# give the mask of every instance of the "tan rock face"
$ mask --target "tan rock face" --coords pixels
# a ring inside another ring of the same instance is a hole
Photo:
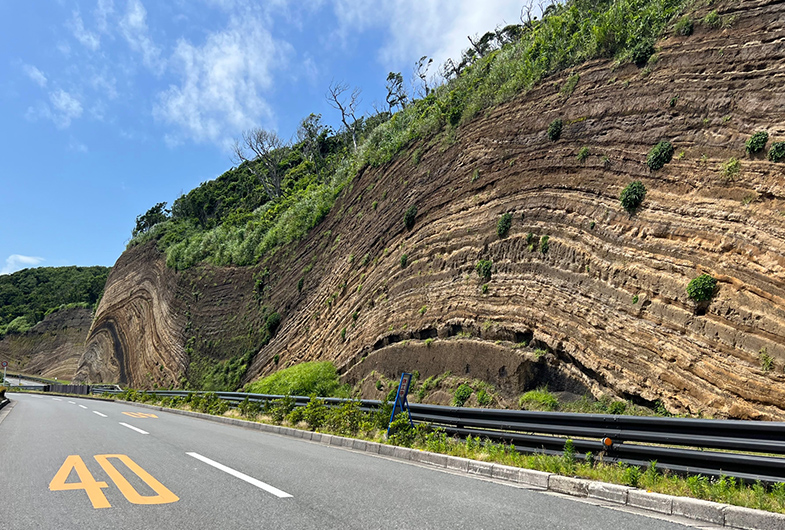
[[[90,309],[76,308],[58,311],[46,316],[43,320],[23,334],[9,334],[0,341],[0,359],[9,361],[8,370],[13,373],[20,371],[29,375],[39,375],[46,378],[73,379],[77,366],[84,349],[84,345],[91,324],[92,314]]]
[[[553,390],[608,392],[645,404],[660,400],[673,412],[785,420],[785,192],[785,165],[745,156],[744,142],[757,130],[768,130],[771,142],[785,140],[785,4],[750,3],[740,10],[731,30],[710,30],[698,24],[694,36],[665,39],[650,72],[598,60],[576,69],[581,79],[569,98],[558,91],[570,73],[556,77],[459,129],[455,142],[441,136],[414,147],[383,168],[364,170],[339,199],[331,214],[304,240],[277,253],[255,270],[203,268],[175,274],[151,246],[126,252],[112,271],[79,370],[86,378],[119,379],[137,385],[177,381],[190,364],[185,344],[199,326],[200,344],[191,341],[195,353],[214,359],[230,358],[244,348],[233,341],[261,326],[259,304],[278,310],[285,317],[275,338],[256,355],[246,380],[304,360],[333,360],[349,382],[358,381],[373,368],[392,377],[405,368],[426,377],[447,371],[487,380],[510,396],[547,381]],[[686,295],[687,282],[705,271],[719,280],[719,291],[707,308],[698,308]],[[632,217],[619,206],[620,191],[632,180],[641,180],[649,190],[642,208]],[[652,173],[645,164],[647,152],[660,140],[672,141],[677,155],[662,169]],[[493,260],[494,272],[485,292],[474,268],[480,259]],[[269,290],[255,300],[253,273],[269,266]],[[496,234],[497,220],[505,211],[514,214],[510,233],[502,240]],[[545,129],[557,116],[566,124],[559,142],[549,142]],[[721,166],[733,156],[741,160],[741,172],[732,179],[724,178]],[[528,248],[527,234],[550,237],[548,252]],[[405,230],[402,214],[413,203],[419,208],[414,229]],[[592,153],[583,163],[575,158],[581,146]],[[761,360],[764,349],[774,365],[766,371]],[[418,165],[411,160],[414,148],[423,149]],[[538,360],[530,353],[536,347],[548,351]],[[511,348],[522,341],[529,349]]]

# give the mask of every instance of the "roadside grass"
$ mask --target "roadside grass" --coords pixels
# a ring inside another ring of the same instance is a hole
[[[500,444],[470,436],[463,440],[448,436],[443,430],[427,424],[418,424],[412,429],[405,414],[398,414],[391,425],[391,435],[387,439],[386,430],[392,407],[389,402],[378,410],[367,412],[360,410],[359,401],[350,401],[339,407],[328,407],[322,399],[312,399],[308,406],[295,408],[293,399],[289,396],[263,403],[246,400],[235,409],[228,410],[228,404],[211,394],[159,398],[153,394],[129,390],[121,394],[104,396],[131,401],[155,403],[165,407],[227,415],[252,421],[282,425],[329,434],[354,437],[368,441],[402,446],[476,460],[629,486],[663,494],[689,497],[778,513],[785,513],[785,482],[767,487],[760,483],[744,484],[730,477],[711,478],[699,475],[681,476],[659,470],[655,460],[645,468],[619,463],[605,463],[602,454],[577,455],[572,447],[572,440],[567,441],[563,456],[519,453],[512,445]]]

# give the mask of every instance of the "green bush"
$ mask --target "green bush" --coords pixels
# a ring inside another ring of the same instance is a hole
[[[668,141],[662,141],[652,148],[647,157],[647,165],[652,170],[657,170],[662,168],[666,164],[671,161],[674,151],[672,144]]]
[[[281,322],[282,318],[280,314],[276,312],[274,312],[267,316],[266,323],[266,327],[269,334],[273,336],[278,328]]]
[[[302,416],[310,430],[314,431],[321,427],[325,422],[328,413],[328,409],[324,400],[312,395],[309,401],[304,408]]]
[[[627,407],[627,402],[623,401],[614,401],[608,406],[607,411],[609,414],[616,415],[622,415],[626,413]]]
[[[521,396],[519,400],[519,408],[526,410],[537,410],[550,411],[558,409],[559,405],[557,398],[552,394],[548,390],[546,387],[542,387],[535,390],[528,391]]]
[[[739,174],[740,170],[740,163],[738,159],[732,156],[722,167],[723,177],[728,180],[732,180]]]
[[[257,401],[250,401],[247,396],[238,406],[238,410],[240,411],[241,415],[251,420],[256,419],[261,412],[261,404]]]
[[[686,289],[689,297],[696,302],[702,302],[711,300],[717,287],[717,280],[708,274],[702,274],[690,281]]]
[[[407,267],[408,261],[408,256],[407,254],[403,254],[400,259],[400,265],[402,269]]]
[[[579,162],[583,162],[589,158],[590,152],[589,148],[584,146],[584,147],[580,148],[578,152],[576,157]]]
[[[765,131],[758,131],[751,136],[745,143],[746,151],[749,154],[754,154],[759,152],[765,149],[765,146],[768,141],[769,137],[768,133]]]
[[[674,27],[675,34],[682,36],[690,36],[693,32],[694,28],[694,24],[692,20],[689,16],[685,15],[678,20]]]
[[[646,65],[649,59],[654,53],[655,50],[654,45],[654,41],[646,39],[636,44],[631,51],[630,58],[633,63],[640,68]]]
[[[325,362],[307,362],[283,369],[269,376],[248,385],[246,391],[253,393],[279,395],[295,395],[302,396],[315,395],[321,397],[343,397],[347,394],[346,389],[341,386],[335,367],[330,361]]]
[[[542,254],[546,254],[548,252],[549,248],[549,237],[550,236],[546,235],[541,238],[540,243],[540,250]]]
[[[490,260],[480,260],[476,266],[476,270],[479,276],[487,282],[491,280],[492,274],[493,262]]]
[[[771,147],[768,154],[768,159],[773,162],[779,162],[785,159],[785,142],[774,142]]]
[[[297,287],[298,292],[301,292],[303,288],[304,284],[304,277],[302,277],[298,280]]]
[[[621,204],[628,213],[633,214],[641,205],[645,198],[647,190],[641,181],[633,181],[622,190],[620,197]]]
[[[417,213],[417,209],[416,205],[411,205],[406,211],[404,215],[404,223],[407,229],[411,230],[415,224],[415,220]]]
[[[269,403],[267,407],[267,412],[271,417],[274,423],[279,424],[295,409],[296,405],[295,399],[291,395],[287,395],[279,399],[277,399]]]
[[[561,119],[557,118],[550,123],[548,127],[547,132],[548,138],[552,141],[558,141],[562,133],[563,123]]]
[[[454,392],[453,399],[453,405],[461,408],[470,397],[474,391],[474,389],[465,383],[458,386]]]
[[[492,396],[484,389],[480,389],[477,393],[477,401],[480,406],[489,406],[492,402]]]
[[[512,214],[508,212],[502,215],[499,219],[497,225],[497,233],[500,238],[504,238],[508,233],[510,229],[512,221]]]

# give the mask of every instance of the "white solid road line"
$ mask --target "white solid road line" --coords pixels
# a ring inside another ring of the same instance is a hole
[[[84,409],[85,409],[89,408],[83,405],[80,405],[78,406]]]
[[[229,474],[244,481],[268,492],[280,498],[291,498],[291,495],[270,485],[256,479],[226,466],[194,452],[187,452],[186,454]]]
[[[94,411],[92,412],[102,417],[106,418],[107,416],[108,415],[102,414],[103,413],[96,411]]]
[[[143,430],[123,422],[119,422],[119,424],[142,434],[144,435],[148,435],[149,433]]]

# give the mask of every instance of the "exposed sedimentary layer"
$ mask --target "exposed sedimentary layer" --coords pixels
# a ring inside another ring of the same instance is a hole
[[[373,368],[392,376],[404,369],[418,370],[423,377],[447,371],[487,380],[512,396],[542,382],[566,389],[611,393],[643,403],[661,402],[672,411],[747,418],[785,419],[785,192],[785,165],[745,155],[744,141],[757,130],[767,130],[772,141],[785,141],[785,5],[771,2],[746,2],[728,14],[736,17],[731,29],[714,29],[699,25],[691,37],[670,37],[659,43],[657,58],[646,70],[597,60],[575,69],[581,78],[571,95],[561,93],[568,71],[461,127],[453,140],[447,134],[415,145],[384,167],[364,169],[325,219],[306,239],[277,253],[256,269],[270,268],[269,288],[258,303],[277,309],[285,317],[274,339],[255,356],[247,380],[303,360],[333,360],[348,381],[358,381]],[[240,352],[234,342],[244,327],[258,321],[252,269],[202,267],[181,274],[165,268],[164,259],[152,246],[128,250],[113,269],[80,365],[80,374],[93,379],[119,379],[137,385],[177,381],[189,365],[188,341],[197,318],[202,340],[191,349],[220,360]],[[707,307],[696,306],[684,291],[689,281],[705,271],[719,280],[719,291]],[[642,180],[648,191],[641,210],[631,216],[618,204],[620,191],[632,180]],[[677,156],[661,170],[651,172],[646,164],[647,152],[660,140],[672,141]],[[566,124],[560,140],[552,143],[545,134],[549,123],[559,117]],[[480,259],[494,261],[491,281],[481,281],[474,269]],[[500,215],[513,213],[510,233],[502,239],[495,232]],[[419,211],[412,231],[403,227],[403,212],[414,203]],[[732,157],[740,159],[740,173],[728,179],[721,168]],[[529,235],[550,237],[547,252],[529,246]],[[583,162],[575,156],[583,146],[591,153]],[[242,327],[230,318],[245,318]]]

